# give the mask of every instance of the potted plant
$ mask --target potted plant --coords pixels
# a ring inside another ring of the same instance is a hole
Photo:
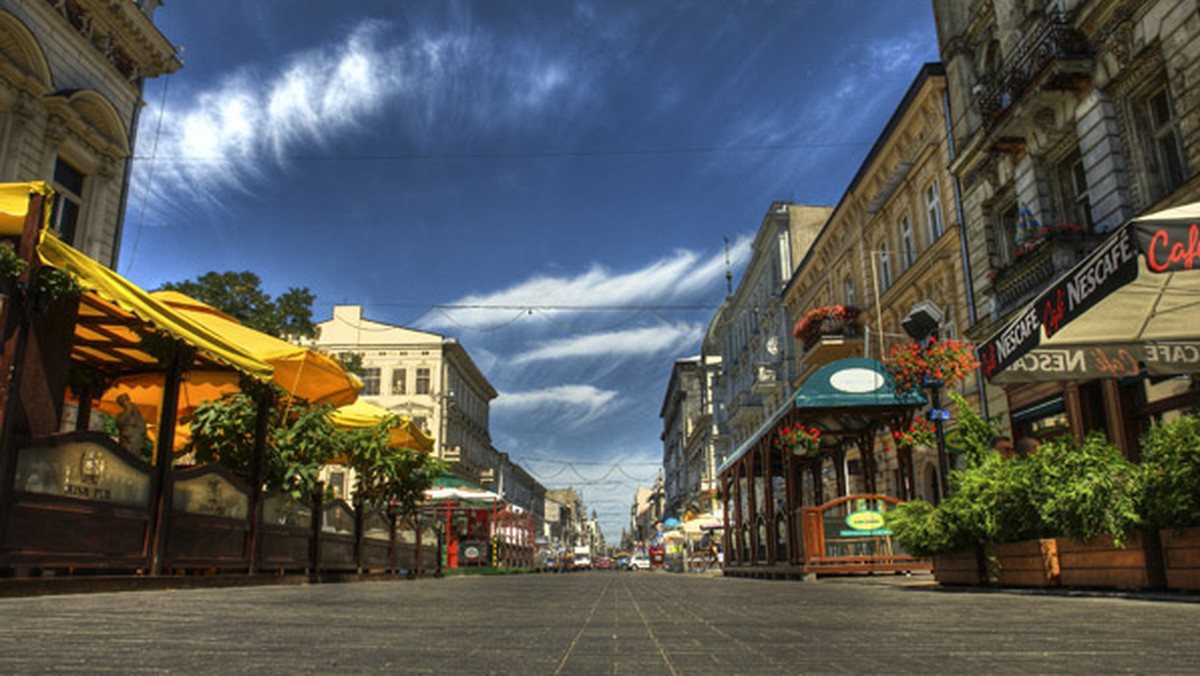
[[[1200,415],[1193,414],[1152,428],[1142,437],[1142,490],[1141,509],[1148,527],[1159,530],[1167,587],[1174,589],[1200,590]]]
[[[972,346],[963,342],[951,340],[938,340],[934,338],[924,347],[917,343],[906,343],[896,346],[890,351],[886,365],[894,379],[896,388],[901,393],[914,391],[920,388],[927,377],[948,384],[962,380],[979,366]]]
[[[860,310],[854,306],[836,305],[816,307],[808,311],[794,326],[793,336],[803,342],[806,347],[812,345],[821,335],[830,335],[843,334],[846,330],[859,316]]]
[[[782,428],[777,434],[773,442],[775,448],[789,451],[799,456],[815,454],[819,446],[821,433],[819,429],[806,427],[800,423]]]

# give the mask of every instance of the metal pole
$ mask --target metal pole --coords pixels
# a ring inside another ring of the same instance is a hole
[[[948,476],[949,467],[945,444],[944,429],[944,422],[940,416],[933,421],[935,425],[937,452],[939,469],[940,498],[945,499],[949,493]],[[940,385],[931,388],[931,405],[933,409],[941,409]]]

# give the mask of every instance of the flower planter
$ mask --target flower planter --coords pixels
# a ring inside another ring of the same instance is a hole
[[[1169,589],[1200,591],[1200,526],[1178,530],[1168,529],[1160,531],[1163,557],[1165,564],[1166,582]]]
[[[988,549],[989,581],[1002,586],[1031,587],[1042,587],[1057,586],[1059,582],[1059,568],[1057,542],[1053,539],[1042,539],[993,545]]]
[[[1084,542],[1080,542],[1066,538],[1057,538],[1058,556],[1061,568],[1061,582],[1064,586],[1133,589],[1149,587],[1145,552],[1141,535],[1135,535],[1128,540],[1123,548],[1115,547],[1111,536],[1101,535]]]
[[[943,585],[983,585],[985,581],[981,573],[980,554],[978,547],[971,547],[962,551],[946,554],[941,554],[933,557],[933,573],[936,581]]]

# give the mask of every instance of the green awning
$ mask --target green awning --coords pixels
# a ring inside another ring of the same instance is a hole
[[[926,398],[918,391],[899,394],[894,385],[894,379],[884,364],[876,360],[861,358],[852,358],[837,361],[822,367],[806,380],[797,393],[794,401],[796,409],[845,409],[923,406]]]

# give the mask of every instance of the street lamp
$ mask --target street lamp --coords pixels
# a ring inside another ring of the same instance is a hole
[[[935,426],[937,453],[939,473],[939,490],[943,499],[947,496],[949,487],[948,480],[949,466],[945,446],[944,421],[949,418],[948,411],[941,408],[940,391],[945,381],[933,378],[928,371],[922,377],[922,385],[930,390],[930,400],[931,408],[927,415]],[[902,319],[901,324],[907,334],[920,344],[922,351],[927,350],[931,340],[936,339],[944,315],[940,308],[932,301],[922,300],[913,305],[908,314]]]

